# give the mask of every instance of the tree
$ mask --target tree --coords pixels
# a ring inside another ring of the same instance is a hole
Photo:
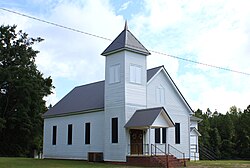
[[[213,128],[209,130],[209,134],[211,138],[210,139],[210,146],[213,152],[214,151],[215,153],[217,158],[220,158],[220,152],[221,138],[220,136],[217,128]]]
[[[0,90],[1,88],[0,97],[0,156],[29,156],[34,149],[38,150],[41,148],[43,124],[42,115],[46,110],[45,102],[42,98],[51,94],[52,84],[52,80],[50,77],[44,78],[42,73],[37,68],[35,61],[38,51],[33,50],[31,46],[35,43],[41,42],[44,39],[38,38],[32,38],[28,37],[28,34],[21,31],[16,31],[16,26],[6,26],[2,25],[0,28]]]
[[[198,109],[195,113],[195,116],[202,118],[203,120],[199,125],[199,132],[203,135],[199,139],[199,143],[201,152],[200,159],[208,159],[202,155],[202,146],[205,146],[216,154],[218,158],[225,159],[250,159],[250,129],[249,125],[250,119],[250,104],[243,112],[235,106],[232,106],[226,114],[222,114],[216,111],[212,114],[208,107],[206,112],[202,115],[202,111]]]
[[[210,146],[209,140],[210,138],[208,131],[210,128],[208,117],[207,112],[206,114],[202,114],[202,112],[199,108],[195,113],[195,116],[201,118],[202,118],[202,122],[200,123],[199,124],[199,131],[202,135],[200,139],[199,137],[199,143],[202,147],[203,145],[206,146]]]
[[[236,144],[238,152],[238,157],[246,159],[250,159],[250,129],[249,125],[250,119],[250,104],[244,111],[244,112],[240,114],[238,124],[237,122],[236,129]]]

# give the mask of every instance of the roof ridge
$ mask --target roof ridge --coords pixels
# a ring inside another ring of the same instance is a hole
[[[147,50],[149,49],[146,49],[144,45],[133,35],[131,31],[127,29],[126,32],[126,39],[127,37],[127,33],[128,31],[131,35],[132,36],[133,36],[142,47],[135,46],[130,44],[127,44],[127,38],[126,41],[126,45],[129,47],[134,47],[138,49],[146,50],[150,55],[151,53]]]

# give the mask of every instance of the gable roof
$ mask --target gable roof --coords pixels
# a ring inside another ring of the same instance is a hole
[[[103,52],[101,55],[106,56],[110,55],[111,54],[122,50],[126,50],[138,53],[145,55],[145,56],[150,55],[150,53],[136,38],[128,29],[127,24],[127,22],[125,22],[125,26],[124,29],[116,38]]]
[[[148,70],[147,73],[147,82],[152,79],[152,77],[164,66],[158,66],[160,67],[156,67]]]
[[[193,132],[198,136],[202,136],[201,135],[198,130],[194,127],[190,127],[190,133]]]
[[[100,81],[98,82],[92,83],[76,87],[72,90],[65,96],[56,104],[46,112],[43,116],[43,117],[47,118],[46,117],[62,115],[77,113],[81,113],[85,111],[100,110],[104,110],[104,95],[105,81]],[[159,67],[158,67],[147,70],[147,81],[148,81],[154,76],[157,71],[155,70],[159,70]]]
[[[155,75],[152,76],[148,82],[152,81],[153,79],[156,75],[157,74],[162,70],[163,70],[166,75],[170,80],[172,84],[176,90],[177,92],[180,96],[183,101],[189,110],[191,115],[192,113],[193,115],[193,111],[191,107],[184,97],[183,95],[173,80],[165,68],[163,64],[162,66],[156,67],[157,68],[157,72],[156,70]]]
[[[174,125],[174,123],[167,113],[165,109],[162,107],[155,107],[157,108],[152,108],[136,110],[136,111],[130,119],[126,124],[124,127],[128,128],[129,127],[148,127],[152,126],[154,122],[161,113],[163,113],[164,114],[167,121],[167,123],[171,123],[169,125],[173,127]]]

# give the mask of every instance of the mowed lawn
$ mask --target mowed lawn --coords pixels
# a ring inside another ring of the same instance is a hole
[[[14,157],[0,157],[0,168],[136,168],[134,167],[122,165],[117,165],[105,163],[90,163],[86,161],[68,160],[60,160],[40,159],[24,158]]]
[[[204,161],[199,161],[193,162],[195,161],[189,162],[188,161],[187,167],[190,168],[250,168],[250,160],[246,161],[247,160],[226,160],[210,161],[206,161],[202,160]]]
[[[86,161],[66,160],[52,160],[44,159],[46,160],[28,158],[0,157],[0,168],[136,168],[136,167],[121,165],[117,165],[106,163],[90,163]],[[206,161],[188,162],[187,167],[190,168],[214,168],[212,167],[221,168],[246,168],[250,167],[250,161],[244,161],[238,160],[240,161],[232,160],[222,160],[220,161]]]

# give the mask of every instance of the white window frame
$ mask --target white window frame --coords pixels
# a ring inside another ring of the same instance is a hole
[[[120,64],[114,64],[116,65],[111,65],[109,68],[109,84],[118,83],[120,82]]]
[[[155,131],[156,131],[156,129],[159,129],[161,131],[159,132],[159,137],[160,139],[159,139],[160,142],[157,143],[157,144],[167,144],[167,129],[166,129],[166,135],[165,135],[166,136],[166,142],[163,142],[163,131],[164,130],[163,127],[160,128],[155,128]],[[156,136],[154,137],[155,138],[155,141],[156,141]],[[156,143],[156,142],[155,143]]]
[[[130,67],[130,81],[131,83],[142,84],[142,66],[131,64]]]

